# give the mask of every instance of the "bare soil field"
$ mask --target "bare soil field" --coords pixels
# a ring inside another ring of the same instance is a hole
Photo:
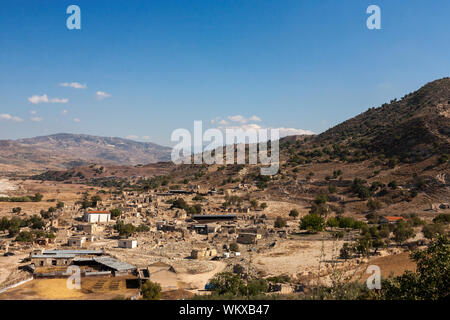
[[[13,271],[17,269],[17,267],[21,260],[28,256],[28,254],[20,254],[22,255],[8,256],[10,257],[0,256],[0,284],[4,282]]]
[[[309,241],[287,240],[279,244],[281,245],[268,253],[256,256],[253,260],[257,268],[265,271],[269,275],[276,275],[285,274],[294,275],[299,274],[306,275],[311,272],[317,272],[319,265],[319,261],[328,260],[335,258],[343,244],[343,241]]]
[[[2,179],[0,182],[0,194],[4,194],[6,196],[16,196],[33,195],[40,192],[44,197],[41,202],[0,202],[0,216],[11,215],[11,208],[18,207],[22,207],[22,213],[29,215],[37,214],[42,210],[46,210],[51,206],[55,206],[57,201],[61,201],[70,206],[75,204],[76,201],[80,200],[83,192],[88,191],[92,196],[100,189],[78,184],[65,184],[60,182],[29,180],[10,180]]]
[[[401,275],[406,271],[415,271],[416,267],[416,263],[409,258],[410,252],[402,252],[404,253],[395,254],[382,257],[373,257],[367,265],[375,265],[380,267],[382,278],[387,278],[390,276],[397,276]],[[360,277],[361,281],[365,282],[370,275],[363,272]]]
[[[134,288],[127,288],[127,279],[132,279],[129,277],[119,277],[105,278],[97,277],[95,278],[82,278],[81,285],[81,289],[69,289],[66,283],[67,279],[36,279],[0,294],[0,300],[60,300],[64,299],[69,300],[108,300],[120,297],[124,298],[134,296],[138,291]]]
[[[183,273],[178,275],[178,278],[181,283],[183,283],[185,288],[204,288],[211,278],[213,278],[215,274],[222,272],[226,266],[226,262],[216,261],[211,261],[211,263],[214,263],[215,268],[211,271],[202,273],[195,274]],[[197,293],[200,291],[197,289],[193,290],[188,290],[193,293]]]

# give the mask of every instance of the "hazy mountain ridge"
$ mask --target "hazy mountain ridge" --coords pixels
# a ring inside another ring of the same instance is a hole
[[[94,162],[116,165],[131,165],[153,163],[160,161],[169,161],[171,148],[162,146],[148,142],[139,142],[121,138],[113,137],[104,137],[81,134],[74,134],[62,133],[46,136],[14,140],[0,140],[0,164],[15,166],[48,168],[69,168],[74,166],[85,165]]]

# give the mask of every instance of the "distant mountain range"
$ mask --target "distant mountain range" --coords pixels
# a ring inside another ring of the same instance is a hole
[[[113,137],[104,137],[79,134],[60,133],[47,136],[43,136],[32,138],[13,140],[0,140],[0,166],[7,171],[14,170],[39,169],[37,170],[54,169],[66,169],[78,166],[86,165],[92,163],[98,163],[116,165],[132,165],[153,163],[161,161],[166,161],[170,160],[170,156],[171,148],[162,146],[148,142],[138,142],[126,139]]]

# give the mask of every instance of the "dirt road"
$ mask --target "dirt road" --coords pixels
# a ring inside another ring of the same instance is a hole
[[[205,286],[214,275],[223,271],[226,267],[226,263],[221,261],[209,261],[215,265],[215,268],[211,271],[203,273],[195,274],[184,273],[178,274],[178,280],[186,284],[191,288],[197,288],[194,290],[188,290],[193,293],[197,293],[201,290],[204,290]]]

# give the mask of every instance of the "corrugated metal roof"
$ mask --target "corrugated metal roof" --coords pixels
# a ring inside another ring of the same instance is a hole
[[[104,256],[102,257],[98,257],[94,258],[94,262],[95,261],[115,270],[121,272],[132,270],[137,268],[135,266],[118,260],[114,258],[108,256]]]
[[[41,254],[46,255],[62,255],[66,254],[75,255],[90,255],[103,254],[103,251],[101,250],[46,250]]]
[[[32,255],[31,258],[40,259],[68,259],[73,258],[76,256],[72,254],[56,254],[54,255]]]
[[[79,257],[75,257],[74,260],[75,261],[81,262],[86,261],[94,261],[94,258],[89,258]]]

